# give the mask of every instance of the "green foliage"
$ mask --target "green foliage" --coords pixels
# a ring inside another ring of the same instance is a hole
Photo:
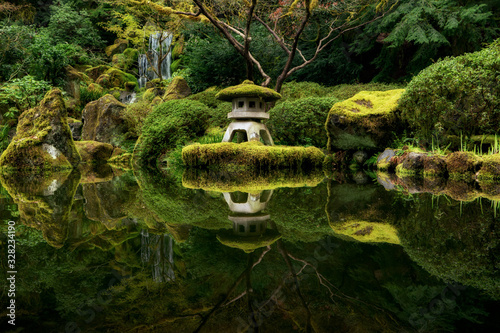
[[[266,123],[270,130],[275,141],[280,144],[289,145],[302,145],[306,146],[311,145],[322,148],[326,148],[327,140],[327,136],[325,128],[325,124],[330,108],[339,100],[329,97],[309,97],[280,103],[270,110],[270,118]]]
[[[180,100],[171,100],[157,105],[149,115],[145,119],[142,129],[142,134],[136,146],[134,154],[137,154],[143,164],[156,165],[156,160],[160,155],[177,146],[186,144],[188,141],[203,134],[207,128],[207,120],[209,116],[209,111],[208,107],[201,103],[196,101],[182,99]]]
[[[361,84],[343,84],[335,86],[330,88],[330,95],[339,99],[339,100],[343,100],[348,99],[352,97],[361,91],[386,91],[391,90],[400,89],[404,88],[405,84],[396,84],[374,83],[369,83],[365,84],[359,83]]]
[[[74,44],[86,48],[92,48],[96,49],[105,46],[91,20],[88,13],[84,10],[79,11],[69,3],[61,0],[58,0],[50,7],[51,11],[51,16],[46,32],[53,39],[56,44],[63,43]]]
[[[311,97],[325,97],[329,96],[330,88],[314,82],[300,82],[292,81],[284,84],[281,91],[282,98],[276,102],[276,104],[283,103],[286,101],[291,101],[302,98]]]
[[[8,118],[13,118],[27,109],[35,107],[43,98],[45,94],[51,87],[48,82],[36,80],[31,76],[27,75],[20,79],[14,79],[0,87],[0,109],[9,108],[8,112],[4,113],[4,116]]]
[[[0,125],[0,153],[1,153],[7,148],[9,143],[8,136],[10,128],[10,126],[6,125]]]
[[[400,0],[396,5],[393,11],[383,18],[368,25],[352,44],[351,50],[359,54],[373,52],[380,48],[380,43],[383,39],[383,46],[378,56],[373,62],[381,71],[374,80],[389,80],[393,77],[416,74],[421,70],[431,64],[432,60],[440,57],[452,55],[456,56],[468,52],[478,51],[483,43],[492,41],[498,34],[498,29],[494,14],[495,6],[492,2],[480,2],[453,0]],[[387,33],[381,36],[381,32]]]
[[[451,136],[457,136],[463,135],[467,138],[475,134],[493,134],[499,132],[500,112],[500,89],[498,83],[500,79],[500,39],[481,51],[453,58],[447,58],[425,69],[411,81],[401,99],[400,104],[402,115],[415,129],[415,136],[429,144],[433,137],[440,138],[442,143]]]
[[[128,104],[125,110],[124,114],[124,118],[127,123],[130,132],[138,137],[142,134],[142,127],[147,116],[152,110],[152,106],[150,102],[146,100],[140,99],[137,103]]]
[[[9,79],[25,73],[27,67],[26,64],[29,60],[29,54],[27,50],[33,37],[34,30],[32,26],[16,25],[9,25],[3,22],[0,22],[0,81]]]

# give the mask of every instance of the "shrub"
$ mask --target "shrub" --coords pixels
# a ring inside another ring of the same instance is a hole
[[[288,145],[313,145],[321,148],[325,148],[327,143],[327,134],[325,128],[325,123],[330,109],[338,100],[331,97],[310,97],[290,101],[286,101],[277,105],[269,111],[270,115],[270,119],[266,122],[276,143]]]
[[[207,120],[209,116],[209,111],[208,107],[201,103],[196,101],[183,99],[179,100],[171,100],[157,105],[150,114],[146,117],[142,130],[142,134],[138,141],[134,151],[134,155],[138,156],[143,164],[151,165],[156,163],[156,159],[162,154],[174,148],[178,145],[183,145],[194,138],[203,135],[207,127]]]
[[[278,104],[286,101],[290,101],[302,98],[311,97],[326,97],[329,92],[329,88],[317,83],[313,82],[298,82],[292,81],[284,84],[281,90],[282,99],[278,100],[276,104]]]
[[[51,87],[48,82],[40,80],[36,80],[31,76],[27,75],[20,79],[14,79],[0,87],[0,109],[2,113],[7,109],[9,111],[3,114],[8,118],[13,118],[27,109],[35,107],[43,98],[45,94]]]
[[[410,82],[400,101],[400,107],[403,117],[414,126],[415,135],[423,141],[430,143],[433,137],[440,139],[463,135],[469,137],[474,134],[492,134],[500,131],[500,87],[498,83],[500,79],[500,39],[484,50],[453,58],[447,58],[430,66],[424,70]]]
[[[348,99],[352,97],[361,91],[385,91],[399,89],[404,88],[405,85],[401,84],[396,84],[374,83],[369,83],[365,84],[343,84],[335,86],[330,88],[329,95],[337,98],[340,100],[344,100]]]
[[[124,114],[124,118],[127,123],[127,126],[130,130],[130,132],[138,137],[142,134],[142,127],[146,118],[151,111],[153,106],[151,104],[148,100],[139,100],[137,103],[128,104]]]

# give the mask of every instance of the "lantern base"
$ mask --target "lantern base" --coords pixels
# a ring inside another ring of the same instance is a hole
[[[231,123],[228,127],[223,138],[222,142],[232,142],[236,134],[237,136],[237,142],[240,143],[246,141],[258,141],[262,140],[265,145],[273,146],[274,144],[271,136],[269,131],[265,125],[259,122],[253,121],[241,120],[243,121],[235,121]]]

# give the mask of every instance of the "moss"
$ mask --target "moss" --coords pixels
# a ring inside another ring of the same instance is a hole
[[[105,72],[111,68],[110,66],[106,65],[101,65],[93,67],[92,67],[85,70],[85,73],[94,81],[98,79],[98,77],[105,73]]]
[[[424,172],[424,176],[445,176],[447,172],[446,158],[445,156],[437,155],[431,155],[425,157],[423,163]]]
[[[242,250],[246,253],[250,253],[261,247],[266,247],[271,245],[282,237],[277,231],[273,230],[267,230],[265,234],[261,236],[241,237],[233,235],[232,231],[223,232],[219,232],[217,236],[217,240],[223,244],[229,247],[236,248]]]
[[[500,180],[500,154],[494,154],[492,155],[487,155],[482,157],[482,165],[476,177],[480,180]]]
[[[250,172],[229,172],[219,173],[206,170],[192,169],[186,169],[183,174],[182,185],[187,188],[198,189],[202,189],[206,191],[223,192],[234,192],[236,191],[250,193],[255,193],[260,191],[285,187],[289,188],[298,187],[315,187],[324,180],[324,174],[320,169],[313,172],[307,173],[281,171],[260,173]]]
[[[111,144],[101,142],[93,141],[76,141],[75,145],[82,158],[82,163],[93,163],[95,164],[106,163],[111,156],[114,148]]]
[[[363,91],[359,93],[347,100],[334,104],[329,113],[326,123],[326,127],[328,135],[328,148],[330,152],[336,149],[352,149],[367,148],[369,149],[386,147],[394,132],[398,132],[402,129],[402,124],[397,114],[397,104],[400,97],[404,90],[398,89],[396,90],[367,92]]]
[[[245,170],[248,169],[265,170],[286,169],[302,169],[306,170],[316,168],[321,168],[325,156],[318,148],[312,147],[306,147],[266,146],[262,143],[253,141],[239,144],[233,143],[221,143],[201,145],[197,144],[187,146],[182,149],[182,158],[185,165],[193,167],[213,167],[227,170],[234,168]]]
[[[113,45],[108,46],[105,48],[105,52],[108,57],[112,57],[115,54],[124,52],[126,50],[128,43],[128,41],[124,39],[116,39]]]
[[[220,89],[216,87],[210,87],[204,91],[191,95],[187,98],[191,100],[195,100],[200,102],[206,105],[211,108],[215,108],[222,103],[224,103],[222,101],[216,98],[216,94],[220,91]]]
[[[449,177],[453,179],[470,179],[473,174],[474,176],[480,168],[482,163],[482,159],[478,156],[470,152],[455,152],[450,154],[446,157],[446,161]]]
[[[121,88],[126,89],[128,85],[129,88],[137,86],[137,80],[135,76],[127,73],[119,69],[115,68],[110,68],[101,75],[96,79],[96,83],[106,88]]]
[[[349,221],[342,224],[337,224],[331,225],[332,229],[337,233],[358,241],[366,243],[379,243],[381,242],[395,244],[401,244],[395,227],[389,224],[363,221]]]
[[[123,51],[123,53],[118,54],[114,54],[112,60],[113,65],[114,65],[119,68],[126,71],[130,71],[136,64],[138,59],[139,52],[137,49],[129,48],[128,48]]]
[[[150,88],[146,90],[142,96],[142,98],[143,100],[151,102],[156,96],[159,96],[156,93],[156,89],[154,88]]]
[[[281,95],[275,91],[271,89],[255,85],[251,80],[245,80],[242,84],[226,88],[217,93],[216,98],[226,101],[231,101],[235,98],[242,97],[258,97],[262,99],[267,102],[275,101],[281,98]]]
[[[191,94],[191,90],[188,85],[185,79],[179,76],[175,77],[174,77],[172,81],[169,85],[164,94],[162,99],[165,101],[185,98]]]
[[[111,157],[108,161],[108,163],[123,169],[123,168],[128,169],[132,169],[132,162],[131,164],[132,158],[132,154],[130,153],[125,153],[123,154]]]
[[[58,169],[71,168],[79,163],[81,159],[75,147],[69,126],[66,119],[67,113],[65,103],[62,97],[62,92],[58,89],[53,89],[46,94],[44,98],[37,107],[25,111],[19,118],[16,134],[7,148],[0,157],[0,166],[8,168],[12,168],[19,169],[23,168],[34,169],[42,169],[51,168]]]

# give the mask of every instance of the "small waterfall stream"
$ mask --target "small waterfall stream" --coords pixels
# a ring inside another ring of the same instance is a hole
[[[152,267],[152,276],[154,281],[159,282],[175,281],[175,273],[173,269],[174,264],[173,239],[168,235],[150,235],[147,230],[141,230],[141,259],[143,263],[149,263]]]
[[[156,78],[158,78],[157,71],[161,74],[162,79],[167,79],[171,77],[170,67],[172,62],[171,49],[170,51],[173,35],[169,32],[158,32],[151,35],[149,39],[149,48],[146,54],[140,54],[138,60],[139,74],[138,83],[140,88],[145,87],[147,82]]]

